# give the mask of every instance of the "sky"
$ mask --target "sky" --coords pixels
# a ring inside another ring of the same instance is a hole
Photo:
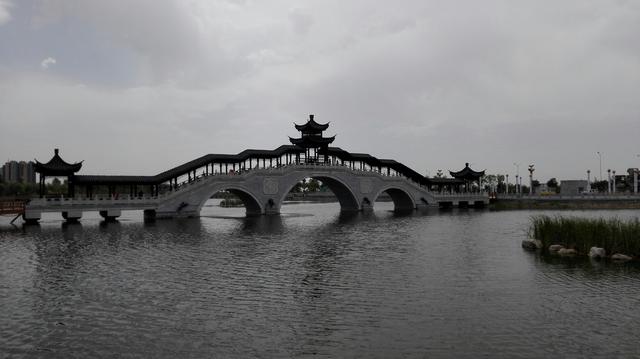
[[[575,0],[395,1],[358,0],[286,1],[225,0],[0,0],[0,156],[3,160],[50,160],[56,147],[67,162],[85,160],[80,174],[129,174],[152,175],[208,153],[237,153],[247,148],[274,149],[297,135],[292,123],[304,123],[311,113],[319,123],[331,122],[327,135],[337,134],[334,146],[401,162],[424,174],[435,175],[437,170],[460,170],[468,161],[473,169],[502,174],[526,174],[527,165],[535,164],[534,179],[584,179],[588,168],[598,178],[601,152],[604,176],[607,168],[621,172],[640,165],[640,1]]]

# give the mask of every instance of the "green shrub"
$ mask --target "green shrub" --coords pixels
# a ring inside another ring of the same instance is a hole
[[[559,216],[553,217],[542,215],[532,217],[532,222],[529,233],[530,237],[540,240],[545,252],[551,244],[560,244],[567,248],[573,248],[584,254],[588,253],[591,247],[603,247],[608,254],[619,253],[635,256],[640,256],[640,222],[638,218],[626,221],[617,218],[607,219],[591,219]]]

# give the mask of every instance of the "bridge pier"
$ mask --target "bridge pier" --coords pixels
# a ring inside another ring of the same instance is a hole
[[[69,223],[75,223],[79,221],[79,220],[82,216],[82,211],[78,210],[70,210],[68,211],[63,211],[62,213],[62,217]]]
[[[143,212],[143,218],[145,222],[152,222],[156,220],[156,210],[152,209],[145,209]]]
[[[41,214],[42,212],[38,210],[26,209],[25,210],[22,216],[24,221],[28,224],[37,224],[38,222],[41,218]]]
[[[366,197],[363,198],[363,199],[359,210],[365,212],[370,212],[374,210],[373,203]],[[342,212],[354,212],[358,210],[359,209],[355,209],[345,206],[344,206],[340,208]]]
[[[102,210],[98,212],[105,220],[109,222],[114,221],[121,215],[121,210],[119,209],[110,209],[106,210]]]

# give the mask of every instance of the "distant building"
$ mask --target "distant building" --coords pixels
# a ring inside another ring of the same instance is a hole
[[[577,195],[581,194],[587,190],[587,180],[562,180],[560,184],[560,195]]]
[[[2,167],[1,174],[2,172],[2,180],[5,182],[13,182],[32,183],[36,183],[36,176],[34,168],[34,162],[30,161],[29,162],[23,161],[7,161]]]

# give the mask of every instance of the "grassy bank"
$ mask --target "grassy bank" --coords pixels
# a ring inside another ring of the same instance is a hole
[[[621,253],[635,257],[640,256],[640,220],[636,219],[625,221],[616,218],[610,219],[591,219],[559,216],[553,217],[542,215],[533,217],[530,229],[530,236],[541,241],[543,251],[547,250],[551,244],[560,244],[567,248],[573,248],[581,254],[588,254],[591,247],[600,247],[605,249],[608,254]]]

